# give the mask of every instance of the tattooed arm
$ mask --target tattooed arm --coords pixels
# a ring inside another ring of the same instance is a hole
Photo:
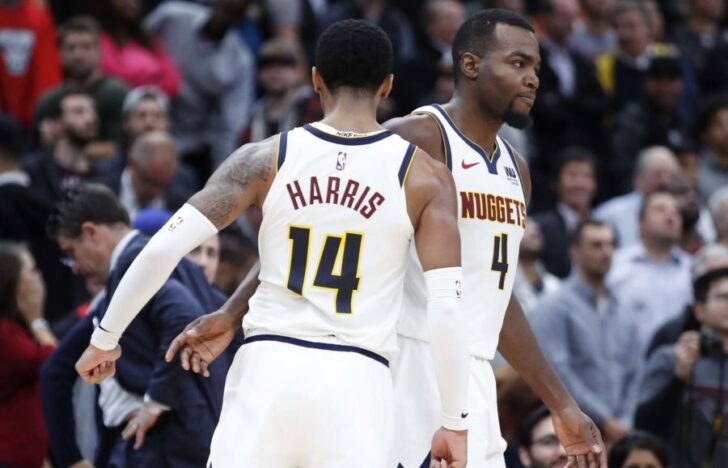
[[[119,339],[132,320],[164,284],[183,256],[233,221],[251,205],[262,205],[274,176],[274,161],[279,137],[273,137],[262,142],[244,146],[231,155],[212,176],[202,191],[194,195],[152,238],[130,266],[119,283],[99,326],[92,335],[91,344],[75,366],[82,378],[92,383],[97,383],[114,373],[114,362],[120,356]]]

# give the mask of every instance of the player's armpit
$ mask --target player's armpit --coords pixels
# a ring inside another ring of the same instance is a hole
[[[236,219],[251,205],[261,206],[275,174],[275,160],[280,137],[276,135],[260,142],[248,144],[241,147],[229,156],[212,175],[203,189],[192,197],[188,202],[204,215],[219,229],[228,225]]]
[[[415,230],[415,239],[418,255],[424,271],[433,269],[460,266],[461,262],[460,249],[460,238],[457,226],[457,204],[455,186],[451,175],[444,164],[430,158],[426,152],[418,149],[408,177],[405,183],[408,211]]]

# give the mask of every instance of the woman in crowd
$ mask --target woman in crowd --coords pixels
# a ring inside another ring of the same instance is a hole
[[[618,441],[612,448],[608,457],[608,468],[667,468],[668,466],[666,449],[661,441],[657,438],[649,433],[637,431]]]

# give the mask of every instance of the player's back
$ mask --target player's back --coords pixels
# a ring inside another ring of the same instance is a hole
[[[278,171],[263,205],[263,220],[259,231],[260,285],[252,300],[244,324],[246,335],[272,334],[323,341],[332,338],[389,357],[396,348],[395,327],[401,303],[408,248],[413,235],[413,228],[408,214],[403,185],[416,148],[389,131],[362,136],[348,135],[319,124],[298,128],[281,135],[277,160]]]

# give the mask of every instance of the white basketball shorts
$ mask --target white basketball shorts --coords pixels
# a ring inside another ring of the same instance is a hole
[[[341,345],[324,344],[271,335],[259,335],[248,339],[238,351],[227,376],[220,419],[213,436],[208,468],[298,468],[385,467],[390,459],[393,419],[393,388],[391,373],[386,364]]]
[[[435,372],[429,343],[420,340],[399,336],[398,341],[400,352],[391,364],[395,386],[395,410],[396,418],[393,451],[394,461],[390,467],[419,468],[423,466],[428,467],[432,436],[441,424],[441,407]],[[505,468],[503,454],[506,448],[506,442],[501,436],[498,418],[495,378],[490,363],[484,359],[471,357],[469,399],[468,468]]]

